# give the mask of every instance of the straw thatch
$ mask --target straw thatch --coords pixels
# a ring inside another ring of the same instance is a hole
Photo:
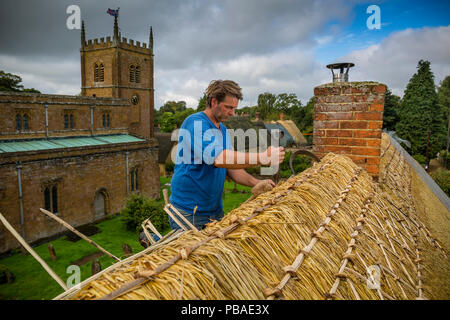
[[[278,120],[277,123],[281,124],[289,133],[293,138],[297,146],[302,146],[307,144],[307,140],[305,139],[303,135],[295,124],[292,120]]]
[[[385,137],[383,141],[380,183],[375,183],[369,175],[346,157],[329,154],[319,163],[264,194],[230,212],[222,221],[213,223],[200,232],[189,231],[179,234],[175,240],[146,251],[111,267],[82,284],[80,290],[70,290],[57,299],[307,299],[407,299],[448,298],[448,273],[441,281],[447,285],[437,288],[429,285],[428,280],[434,276],[423,259],[425,251],[434,252],[435,263],[448,264],[446,253],[419,218],[411,191],[411,170]],[[371,289],[368,285],[368,271],[377,267],[381,270],[380,288]]]

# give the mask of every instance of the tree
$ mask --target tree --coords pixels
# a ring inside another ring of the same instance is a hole
[[[176,125],[178,128],[181,127],[181,126],[183,122],[187,117],[196,112],[191,108],[187,108],[186,110],[179,112],[175,113],[174,116],[174,121]]]
[[[267,93],[263,93],[258,96],[258,108],[257,108],[260,113],[260,118],[262,119],[266,119],[275,109],[276,95],[266,92]]]
[[[176,127],[175,118],[173,113],[169,112],[164,112],[160,120],[161,129],[160,127],[161,132],[172,132]]]
[[[21,84],[22,80],[20,76],[9,73],[3,72],[5,71],[0,70],[0,91],[26,92],[30,92],[39,93],[41,92],[33,88],[29,89],[24,89],[23,85]]]
[[[440,84],[440,86],[438,90],[438,101],[443,112],[443,120],[446,126],[448,132],[449,115],[450,111],[450,76],[447,76]]]
[[[286,94],[288,93],[282,93],[277,96],[274,106],[277,111],[282,112],[287,115],[289,115],[293,112],[294,112],[300,108],[301,108],[301,102],[294,93]]]
[[[446,126],[447,137],[446,142],[446,151],[444,155],[445,157],[444,163],[444,167],[447,168],[448,164],[448,157],[449,159],[448,153],[450,141],[449,142],[450,130],[450,76],[447,76],[441,83],[438,92],[438,102],[440,106],[443,111],[443,120]]]
[[[397,96],[392,94],[388,87],[385,94],[385,101],[383,117],[383,128],[391,131],[395,131],[395,127],[399,119],[398,110],[399,112],[401,98]]]
[[[312,133],[313,129],[314,104],[314,98],[311,98],[308,102],[306,106],[297,108],[291,113],[291,117],[294,122],[295,122],[299,129],[302,133]]]
[[[418,71],[412,77],[409,82],[405,91],[404,96],[400,105],[399,120],[395,128],[398,136],[411,142],[410,154],[414,155],[419,154],[427,156],[427,136],[429,131],[429,141],[428,160],[436,155],[438,151],[442,149],[444,145],[446,136],[441,107],[438,102],[438,98],[434,82],[434,76],[432,72],[428,61],[420,60],[417,67]]]
[[[203,94],[203,95],[199,100],[198,106],[197,107],[196,112],[202,111],[206,109],[206,98],[207,100],[206,94]]]
[[[174,114],[177,112],[183,111],[186,110],[186,102],[184,101],[177,101],[179,102],[172,101],[168,101],[160,108],[160,112],[164,113],[165,112],[170,112]]]

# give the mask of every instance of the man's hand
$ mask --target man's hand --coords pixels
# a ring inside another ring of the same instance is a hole
[[[280,146],[281,147],[275,147],[271,146],[264,152],[259,153],[259,157],[260,161],[263,165],[277,165],[283,162],[283,161],[285,154],[284,148]]]
[[[275,187],[275,183],[270,179],[265,179],[267,180],[261,180],[253,187],[251,191],[253,196],[255,197],[259,195],[268,191],[272,190],[273,187]]]

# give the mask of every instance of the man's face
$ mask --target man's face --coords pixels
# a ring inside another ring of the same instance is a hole
[[[226,95],[225,99],[222,102],[218,103],[218,101],[214,98],[212,99],[211,104],[211,109],[212,113],[216,120],[216,121],[221,122],[228,120],[229,117],[234,116],[235,112],[235,110],[238,106],[238,102],[239,102],[238,98],[235,97],[230,95]]]

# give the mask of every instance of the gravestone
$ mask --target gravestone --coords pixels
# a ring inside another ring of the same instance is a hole
[[[92,262],[91,270],[91,274],[94,275],[102,270],[101,267],[101,266],[100,262],[96,259],[96,260]]]
[[[48,246],[49,253],[52,260],[55,261],[57,259],[56,255],[55,250],[52,244],[49,243]]]

